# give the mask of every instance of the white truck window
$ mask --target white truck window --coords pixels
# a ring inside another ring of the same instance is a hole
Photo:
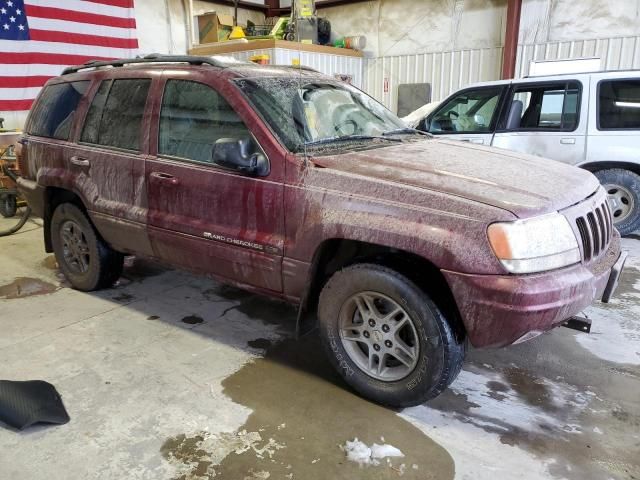
[[[578,122],[578,110],[580,91],[579,85],[576,81],[561,84],[540,86],[531,85],[516,88],[511,103],[511,109],[506,130],[530,131],[541,130],[574,131]]]
[[[599,86],[598,128],[602,130],[640,129],[640,80],[607,80],[601,82]]]

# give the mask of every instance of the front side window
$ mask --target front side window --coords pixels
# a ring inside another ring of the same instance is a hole
[[[572,131],[576,129],[578,122],[580,91],[580,85],[576,82],[570,82],[552,85],[540,86],[526,86],[516,88],[512,98],[506,126],[506,130],[533,131],[537,130],[548,131]]]
[[[217,142],[224,139],[234,139],[246,141],[250,150],[257,151],[258,147],[248,129],[230,104],[219,94],[209,86],[196,82],[184,80],[168,80],[163,97],[160,119],[158,154],[207,163],[214,163],[214,148]]]
[[[144,114],[148,91],[151,83],[151,79],[121,79],[117,80],[106,80],[102,82],[93,100],[86,118],[81,140],[87,143],[134,151],[140,151],[140,143],[142,128],[142,121]]]
[[[428,131],[435,134],[468,133],[483,133],[490,132],[495,116],[503,88],[497,87],[462,92],[452,98],[434,113],[430,122]]]
[[[640,80],[611,80],[601,82],[599,88],[598,125],[600,130],[636,129],[640,129]]]
[[[63,83],[47,86],[42,93],[33,109],[27,132],[32,135],[68,141],[76,110],[82,97],[86,92],[90,83],[88,80],[68,83]]]

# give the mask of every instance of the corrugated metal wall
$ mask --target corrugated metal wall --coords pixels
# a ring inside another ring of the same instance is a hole
[[[393,111],[397,109],[397,95],[398,85],[406,83],[430,83],[432,87],[432,101],[442,100],[451,93],[464,86],[475,82],[499,79],[502,56],[502,47],[491,48],[431,53],[412,55],[382,57],[373,59],[366,59],[364,67],[364,90],[380,101]]]
[[[520,45],[518,49],[518,55],[516,67],[516,74],[519,78],[529,74],[530,65],[532,61],[556,60],[595,57],[601,58],[601,69],[609,70],[640,69],[640,35],[630,37],[617,37],[574,41],[552,42],[540,44]]]
[[[499,79],[502,66],[502,47],[472,50],[465,50],[374,58],[365,60],[364,69],[364,90],[384,104],[392,111],[396,111],[398,103],[398,85],[405,83],[431,83],[433,101],[442,100],[455,91],[472,83]],[[611,70],[640,69],[640,36],[633,37],[617,37],[582,40],[567,42],[554,42],[519,46],[516,68],[516,77],[523,77],[529,74],[529,68],[532,61],[555,60],[596,57],[602,59],[602,70]]]

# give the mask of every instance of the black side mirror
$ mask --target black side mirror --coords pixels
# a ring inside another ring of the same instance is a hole
[[[218,165],[234,169],[247,174],[262,176],[267,175],[269,171],[269,164],[265,155],[262,152],[256,153],[253,147],[254,143],[251,138],[220,138],[214,145],[212,156],[213,162]]]

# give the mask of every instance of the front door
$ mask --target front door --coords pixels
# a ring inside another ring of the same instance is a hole
[[[492,140],[503,93],[507,87],[506,85],[474,88],[461,91],[451,97],[430,115],[425,130],[439,137],[449,138],[476,144],[490,145]]]
[[[553,82],[514,85],[510,94],[509,102],[510,108],[508,119],[499,126],[493,140],[493,146],[549,158],[571,164],[578,164],[584,160],[585,152],[588,91],[583,93],[583,84],[574,80],[562,80]]]
[[[157,106],[159,122],[152,151],[156,149],[147,162],[146,173],[149,203],[149,233],[156,256],[175,265],[261,289],[282,292],[281,268],[284,245],[284,221],[283,186],[279,171],[267,171],[253,175],[229,167],[220,153],[221,143],[231,140],[241,141],[247,150],[247,155],[266,155],[252,133],[227,100],[209,83],[170,79],[166,81],[161,103]],[[217,141],[219,150],[213,158]]]

